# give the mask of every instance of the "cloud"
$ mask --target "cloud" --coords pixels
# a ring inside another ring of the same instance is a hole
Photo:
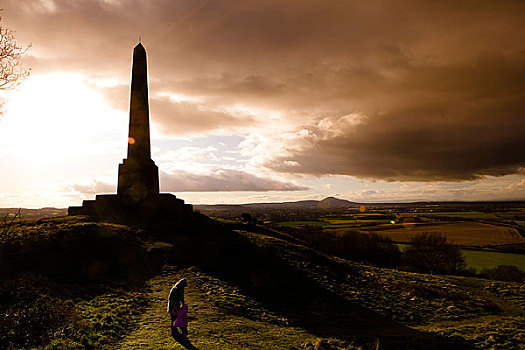
[[[510,190],[514,191],[525,190],[525,177],[518,182],[514,182],[510,184],[506,187],[506,190]]]
[[[253,117],[246,115],[235,115],[219,110],[214,110],[214,108],[203,104],[187,101],[173,101],[167,97],[153,98],[150,100],[151,110],[155,123],[160,126],[160,130],[163,134],[172,135],[182,135],[194,133],[211,132],[218,132],[222,130],[228,130],[231,134],[237,127],[247,126],[254,123]]]
[[[289,182],[283,182],[268,178],[257,176],[243,171],[230,169],[216,169],[206,174],[198,174],[192,173],[182,170],[176,170],[169,173],[162,172],[160,176],[161,187],[162,191],[175,192],[198,192],[221,191],[297,191],[309,189],[303,186],[299,186]]]
[[[160,171],[160,177],[161,191],[166,192],[235,192],[244,191],[251,192],[286,191],[298,191],[307,190],[307,187],[297,185],[290,182],[284,182],[270,178],[254,175],[241,170],[213,168],[204,173],[195,173],[184,170],[173,170],[169,172]],[[61,185],[59,193],[63,195],[87,197],[91,197],[97,194],[106,193],[116,193],[116,184],[108,178],[88,180],[81,180]],[[48,190],[57,188],[57,185],[44,187]]]
[[[35,74],[50,70],[70,70],[103,78],[113,77],[119,81],[129,81],[130,52],[140,34],[148,52],[152,118],[164,134],[175,135],[247,132],[244,153],[252,156],[252,163],[279,172],[320,176],[334,174],[391,181],[453,181],[520,173],[525,164],[521,149],[525,149],[525,91],[522,87],[525,76],[525,4],[521,1],[480,1],[472,2],[444,1],[302,1],[299,7],[295,1],[154,1],[56,1],[10,0],[3,5],[7,24],[17,30],[18,40],[34,42],[28,62]],[[127,110],[127,86],[121,86],[106,96]],[[159,92],[186,95],[190,100],[177,101],[161,96]],[[358,121],[344,116],[361,116]]]
[[[113,183],[109,183],[105,181],[101,180],[92,180],[90,181],[85,181],[68,184],[61,186],[62,191],[65,193],[78,193],[84,195],[94,195],[104,193],[116,193],[116,185]]]
[[[217,148],[210,146],[203,148],[187,146],[179,148],[177,151],[170,151],[164,154],[160,155],[157,159],[161,162],[169,161],[172,164],[178,164],[187,162],[192,163],[202,161],[215,161],[219,158],[214,154],[217,152]]]
[[[489,55],[475,58],[470,62],[451,64],[427,64],[423,67],[418,65],[395,76],[395,84],[387,79],[377,86],[376,92],[368,92],[367,96],[377,96],[382,109],[371,108],[365,104],[361,105],[364,116],[359,123],[336,116],[321,118],[279,136],[280,147],[263,161],[264,165],[277,171],[318,175],[337,174],[392,181],[442,181],[469,180],[486,176],[499,176],[519,173],[525,165],[525,159],[521,151],[525,146],[525,121],[522,116],[525,106],[525,92],[517,86],[525,79],[524,53],[513,56]],[[275,144],[275,140],[267,140],[268,144]]]

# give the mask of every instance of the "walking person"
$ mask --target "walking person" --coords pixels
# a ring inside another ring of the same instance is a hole
[[[180,342],[189,342],[187,337],[188,333],[187,326],[187,313],[188,307],[185,303],[184,296],[184,290],[187,285],[187,282],[185,278],[183,278],[176,283],[171,289],[169,294],[167,310],[171,317],[171,333],[174,339]]]

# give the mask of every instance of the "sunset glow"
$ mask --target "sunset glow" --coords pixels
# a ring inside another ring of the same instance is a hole
[[[119,113],[111,110],[100,93],[86,85],[80,76],[66,73],[55,73],[41,76],[33,76],[17,91],[13,92],[9,98],[9,104],[3,118],[0,130],[2,149],[17,158],[27,160],[27,165],[36,164],[59,164],[83,155],[106,151],[101,145],[99,135],[113,133],[122,134],[122,127],[125,123],[125,119],[119,120]]]

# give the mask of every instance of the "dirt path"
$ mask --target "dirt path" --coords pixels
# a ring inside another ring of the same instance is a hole
[[[148,281],[149,289],[150,304],[137,321],[136,329],[129,334],[115,348],[122,349],[184,349],[170,336],[169,317],[166,312],[166,299],[172,284],[184,276],[189,282],[185,299],[189,306],[189,337],[193,345],[200,350],[213,349],[300,349],[307,340],[315,339],[315,336],[309,334],[300,329],[279,324],[275,318],[256,308],[243,312],[234,313],[231,308],[216,307],[217,303],[209,300],[216,299],[226,304],[244,303],[250,305],[250,301],[240,300],[236,292],[222,282],[193,268],[179,269],[173,266],[166,266],[160,274]],[[261,314],[253,316],[254,312]],[[256,320],[261,317],[265,320]]]

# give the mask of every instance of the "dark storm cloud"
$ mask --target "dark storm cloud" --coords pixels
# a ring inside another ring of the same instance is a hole
[[[302,186],[298,186],[292,183],[284,182],[258,176],[241,171],[230,169],[218,169],[209,174],[196,174],[181,170],[170,173],[162,172],[160,177],[162,190],[173,192],[196,192],[219,191],[295,191],[309,189]]]
[[[173,101],[166,97],[163,98],[155,98],[150,100],[152,117],[155,122],[161,127],[161,131],[166,134],[175,134],[179,135],[189,133],[196,133],[210,131],[228,130],[232,131],[235,127],[253,124],[253,120],[250,116],[244,115],[234,115],[220,111],[210,110],[208,106],[193,102],[187,101]]]
[[[487,175],[505,175],[521,172],[525,166],[523,151],[525,147],[525,90],[520,87],[525,79],[525,66],[521,57],[514,59],[490,56],[477,59],[467,65],[454,65],[415,67],[397,78],[402,81],[401,91],[393,91],[390,95],[385,91],[376,92],[384,95],[382,106],[384,110],[367,109],[365,113],[366,118],[356,125],[336,118],[326,118],[323,124],[314,123],[296,133],[303,144],[297,148],[297,137],[290,137],[291,142],[283,142],[287,155],[267,160],[266,166],[280,171],[316,174],[342,174],[395,181],[469,180]],[[333,123],[323,128],[332,119]],[[391,83],[385,82],[387,88]]]
[[[274,136],[282,133],[280,147],[275,147],[269,137],[263,164],[278,171],[312,174],[341,174],[389,180],[464,180],[486,175],[503,175],[519,172],[525,163],[521,150],[525,148],[525,88],[525,2],[521,1],[241,1],[18,1],[6,1],[4,17],[22,41],[32,41],[34,57],[29,62],[34,72],[59,69],[83,72],[88,75],[118,76],[123,81],[129,80],[130,52],[140,34],[149,54],[151,91],[181,94],[206,102],[171,102],[152,96],[152,109],[157,111],[161,127],[173,133],[206,132],[238,125],[267,127],[266,122],[228,113],[227,107],[238,104],[277,112],[296,127],[291,130],[273,130]],[[355,113],[364,116],[357,125],[339,117]]]

